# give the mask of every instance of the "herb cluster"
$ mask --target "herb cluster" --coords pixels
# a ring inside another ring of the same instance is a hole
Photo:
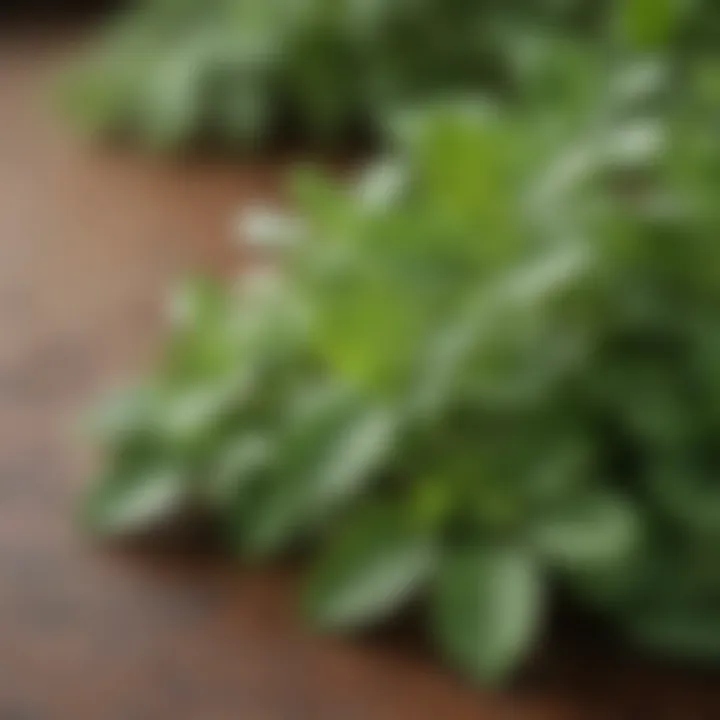
[[[153,148],[176,149],[199,143],[217,144],[229,149],[252,150],[287,141],[330,147],[379,136],[385,118],[399,108],[433,97],[486,89],[512,98],[522,94],[539,65],[571,62],[571,58],[559,52],[558,39],[567,41],[566,53],[598,23],[587,0],[573,2],[478,0],[143,0],[111,22],[97,48],[67,74],[62,95],[69,114],[90,133],[125,137]]]
[[[296,177],[296,215],[255,214],[245,231],[268,259],[228,288],[205,279],[188,285],[173,304],[174,329],[165,358],[155,375],[111,407],[101,425],[109,457],[107,474],[88,497],[87,521],[98,532],[121,535],[140,531],[190,510],[212,518],[229,547],[243,557],[265,558],[302,546],[317,556],[302,600],[310,618],[328,629],[358,628],[384,620],[414,600],[427,609],[429,631],[449,661],[479,681],[498,682],[522,664],[534,647],[558,586],[583,607],[606,616],[623,636],[654,651],[710,661],[720,660],[720,497],[718,441],[720,422],[720,139],[714,126],[720,106],[720,60],[698,40],[691,56],[676,35],[672,52],[636,52],[667,43],[676,27],[672,2],[628,2],[623,26],[634,48],[608,68],[591,49],[560,70],[562,92],[553,103],[446,102],[394,118],[391,153],[352,182],[342,185],[305,172]]]

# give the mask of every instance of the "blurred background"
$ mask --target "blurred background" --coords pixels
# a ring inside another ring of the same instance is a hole
[[[489,719],[712,719],[720,716],[720,695],[713,675],[632,658],[579,617],[558,619],[557,639],[519,684],[503,694],[477,691],[443,669],[414,633],[399,626],[372,638],[351,640],[317,637],[305,631],[294,610],[292,566],[239,572],[231,562],[199,553],[132,554],[99,550],[78,534],[70,520],[94,458],[78,427],[78,417],[102,392],[151,364],[163,337],[163,299],[173,282],[191,269],[223,275],[238,259],[232,244],[232,222],[239,208],[282,197],[282,177],[289,158],[231,160],[217,155],[178,159],[92,145],[79,138],[48,108],[57,71],[84,46],[116,2],[96,0],[4,0],[0,14],[0,720],[163,720],[167,718],[310,720]]]

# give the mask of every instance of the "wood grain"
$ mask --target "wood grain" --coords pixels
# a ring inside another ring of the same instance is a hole
[[[0,720],[363,720],[506,719],[691,720],[720,718],[718,676],[646,665],[578,631],[556,632],[523,679],[504,693],[477,692],[447,671],[405,630],[357,640],[318,638],[306,632],[293,611],[293,572],[280,569],[262,571],[239,568],[227,560],[200,555],[153,557],[112,553],[79,535],[72,521],[74,504],[96,461],[76,426],[79,415],[100,393],[150,363],[162,332],[161,301],[172,280],[190,267],[225,271],[233,262],[228,223],[238,205],[276,194],[282,169],[277,163],[226,166],[192,160],[179,165],[83,148],[48,112],[43,94],[48,81],[74,42],[37,32],[23,37],[0,37]]]

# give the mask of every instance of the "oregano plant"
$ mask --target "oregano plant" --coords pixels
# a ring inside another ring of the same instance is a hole
[[[626,49],[608,65],[588,50],[582,74],[565,71],[563,89],[552,104],[457,100],[393,116],[389,154],[343,183],[308,171],[296,173],[293,211],[254,213],[243,230],[261,257],[229,286],[203,278],[184,287],[172,305],[173,327],[165,356],[153,376],[109,406],[98,422],[108,459],[105,476],[91,489],[84,512],[89,527],[105,536],[128,536],[190,513],[210,519],[231,554],[262,560],[302,547],[313,559],[301,603],[309,619],[330,630],[364,628],[399,613],[412,601],[425,610],[429,634],[450,663],[479,682],[501,682],[525,662],[542,632],[557,589],[611,622],[620,637],[656,652],[711,662],[720,660],[720,492],[717,443],[720,424],[720,220],[720,142],[714,125],[720,105],[720,62],[702,41],[687,55],[675,5],[668,0],[640,13],[638,2],[614,26]]]
[[[174,305],[175,326],[164,362],[153,376],[104,418],[109,473],[88,498],[87,521],[100,532],[128,534],[188,509],[213,517],[229,548],[240,556],[269,557],[300,546],[320,552],[303,604],[311,618],[329,628],[363,627],[396,613],[413,598],[427,606],[431,633],[449,660],[479,680],[499,681],[523,661],[538,636],[556,585],[564,585],[579,602],[607,614],[628,637],[656,648],[695,657],[720,658],[720,506],[715,447],[720,416],[717,215],[714,203],[720,147],[710,125],[698,122],[700,107],[714,107],[717,99],[703,80],[709,66],[685,79],[697,90],[685,103],[665,103],[660,82],[647,86],[626,105],[596,115],[590,110],[554,127],[488,104],[460,103],[398,120],[395,153],[352,182],[332,182],[304,172],[296,180],[297,205],[294,217],[254,216],[254,243],[269,257],[230,288],[205,280],[186,287]],[[624,80],[648,67],[628,67]],[[618,96],[610,81],[607,98]]]

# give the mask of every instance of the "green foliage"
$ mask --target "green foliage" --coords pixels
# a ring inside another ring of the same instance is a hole
[[[560,3],[551,1],[451,0],[142,0],[111,22],[94,49],[65,77],[62,98],[69,114],[90,133],[126,137],[154,148],[172,149],[203,141],[247,151],[286,139],[326,146],[377,135],[389,115],[406,105],[437,96],[491,90],[507,97],[544,92],[554,84],[553,73],[576,55],[576,37],[587,33],[594,23],[590,0]],[[551,39],[566,38],[562,50],[549,51]]]
[[[312,575],[307,595],[307,604],[310,614],[320,625],[330,627],[357,627],[367,621],[375,622],[402,606],[431,574],[436,564],[436,539],[428,530],[413,523],[402,506],[386,502],[357,513],[352,525],[342,531],[337,542],[333,544]]]
[[[525,657],[535,642],[542,618],[543,581],[538,565],[528,552],[517,548],[483,544],[451,550],[443,561],[439,575],[433,603],[435,635],[450,659],[473,676],[489,681],[501,679]]]
[[[396,117],[393,153],[350,184],[331,182],[306,172],[296,177],[297,218],[257,217],[249,225],[273,270],[248,271],[229,289],[201,281],[187,288],[174,307],[175,328],[158,373],[110,413],[103,436],[111,462],[87,505],[92,527],[108,535],[135,531],[188,507],[213,517],[232,551],[246,557],[266,557],[299,547],[322,550],[305,595],[307,614],[322,626],[345,629],[384,620],[412,599],[427,608],[433,635],[449,660],[476,679],[497,683],[523,662],[541,631],[552,588],[561,585],[579,603],[609,617],[624,636],[658,651],[714,661],[720,660],[720,506],[718,431],[720,420],[720,212],[720,144],[714,125],[720,105],[720,62],[702,51],[679,66],[671,56],[625,56],[620,73],[607,73],[589,57],[579,76],[574,65],[563,75],[568,87],[548,108],[459,102]],[[647,37],[667,37],[655,19]]]

